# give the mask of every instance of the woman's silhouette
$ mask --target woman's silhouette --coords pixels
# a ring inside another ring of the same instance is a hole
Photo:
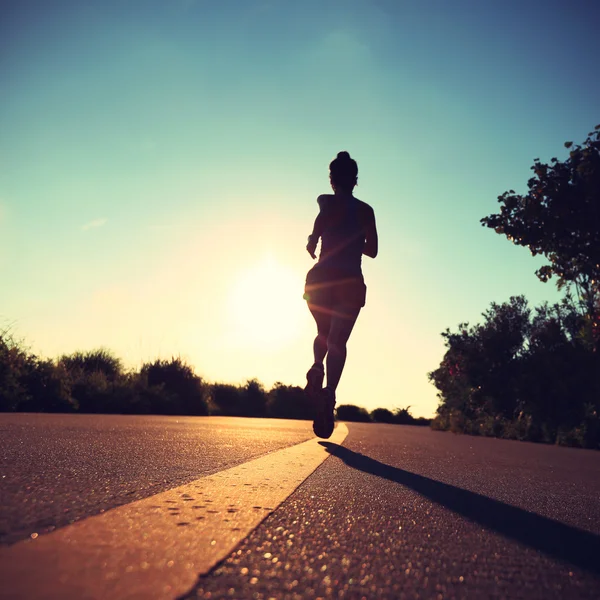
[[[306,391],[315,406],[314,432],[318,437],[327,438],[333,433],[336,391],[346,359],[346,345],[361,308],[365,305],[366,289],[362,273],[361,262],[363,254],[375,258],[378,252],[378,238],[373,208],[353,196],[353,190],[357,183],[358,168],[356,162],[343,150],[330,164],[330,181],[334,194],[320,195],[317,200],[320,210],[317,216],[306,249],[314,259],[318,240],[322,240],[318,262],[307,274],[304,296],[317,325],[317,336],[313,342],[314,363],[308,372]],[[326,387],[322,388],[326,372]],[[326,358],[326,369],[323,363]]]

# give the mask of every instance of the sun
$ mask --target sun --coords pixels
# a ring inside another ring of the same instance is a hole
[[[234,282],[230,291],[228,310],[234,328],[232,335],[235,344],[263,349],[267,348],[276,349],[293,342],[301,332],[301,324],[305,309],[302,299],[303,289],[303,280],[292,269],[268,256],[252,267],[242,272]]]

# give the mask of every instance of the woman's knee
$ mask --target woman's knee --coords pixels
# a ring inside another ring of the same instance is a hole
[[[332,339],[331,336],[327,339],[327,344],[328,352],[331,353],[341,354],[346,352],[346,340]]]
[[[318,332],[315,341],[320,344],[327,345],[328,343],[328,336],[326,332]]]

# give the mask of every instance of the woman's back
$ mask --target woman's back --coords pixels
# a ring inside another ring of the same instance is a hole
[[[318,200],[321,210],[322,223],[321,240],[321,249],[318,266],[349,274],[360,274],[362,258],[366,235],[373,211],[367,204],[350,195],[321,195]]]

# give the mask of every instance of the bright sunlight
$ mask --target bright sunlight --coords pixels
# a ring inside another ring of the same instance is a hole
[[[228,310],[234,329],[231,336],[235,345],[264,349],[268,348],[273,349],[282,347],[294,341],[301,331],[301,324],[306,309],[302,299],[303,289],[303,279],[290,268],[270,257],[265,257],[255,266],[241,273],[234,283],[230,293]]]

